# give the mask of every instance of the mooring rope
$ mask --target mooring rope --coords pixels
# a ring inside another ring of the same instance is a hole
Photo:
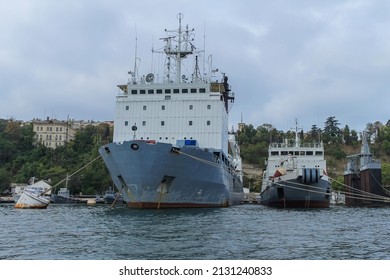
[[[377,179],[372,172],[370,168],[369,171],[371,176],[372,174],[372,177],[375,181],[382,189],[386,194],[390,196],[390,191],[385,188]]]
[[[220,167],[220,164],[207,160],[199,158],[183,152],[178,150],[174,150],[175,153],[181,154],[189,157],[193,159],[201,162],[212,166],[215,167]]]
[[[390,198],[388,197],[370,193],[362,190],[357,189],[342,183],[330,177],[328,177],[330,180],[357,192],[358,193],[352,193],[344,191],[339,191],[339,193],[345,195],[346,198],[351,198],[356,199],[367,200],[377,202],[390,202]],[[332,195],[326,191],[323,191],[323,188],[312,185],[309,185],[297,182],[292,181],[288,181],[288,184],[283,183],[286,181],[282,181],[278,182],[272,182],[276,185],[281,186],[288,188],[304,191],[312,193],[325,194]]]
[[[330,180],[335,182],[339,184],[347,189],[354,191],[354,193],[353,193],[346,191],[340,191],[340,193],[345,195],[346,198],[350,198],[357,199],[374,201],[381,202],[390,202],[390,197],[388,197],[380,195],[375,194],[361,190],[345,184],[330,177],[329,178]]]
[[[102,157],[101,156],[100,154],[99,156],[95,158],[79,169],[68,176],[64,179],[59,182],[53,186],[49,188],[40,194],[41,195],[42,195],[50,191],[51,189],[55,188],[62,183],[69,179],[69,178],[73,176],[94,162],[98,159]]]
[[[297,182],[288,181],[289,184],[283,184],[280,182],[275,182],[276,185],[285,187],[293,189],[305,191],[313,193],[325,194],[329,194],[330,196],[330,193],[325,192],[327,191],[322,191],[322,189],[321,187],[317,187],[310,185],[301,184]],[[292,184],[297,185],[297,187],[289,185]],[[318,189],[318,190],[307,189],[309,188]],[[305,186],[303,187],[298,187],[300,186]]]

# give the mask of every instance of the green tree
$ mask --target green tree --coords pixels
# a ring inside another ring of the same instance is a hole
[[[312,125],[311,129],[306,135],[306,140],[311,141],[319,141],[321,137],[321,129],[317,127],[317,125],[313,124],[315,125]]]
[[[382,166],[382,184],[385,186],[390,186],[390,163],[382,163],[381,168]]]
[[[341,143],[342,136],[341,131],[339,127],[340,124],[338,120],[336,120],[335,116],[330,116],[332,117],[328,117],[325,123],[323,134],[323,138],[325,143]]]
[[[347,145],[351,145],[352,141],[351,132],[348,125],[345,125],[344,129],[342,130],[343,134],[343,139],[345,144]]]

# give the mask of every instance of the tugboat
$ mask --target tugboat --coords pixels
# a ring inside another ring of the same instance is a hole
[[[57,204],[67,204],[82,203],[86,203],[86,201],[76,197],[71,196],[70,193],[69,189],[66,187],[62,188],[60,188],[57,193],[58,194],[53,194],[51,195],[51,199],[52,203]]]
[[[111,188],[110,188],[106,190],[103,196],[103,200],[105,204],[113,204],[114,202],[118,202],[123,203],[123,199],[121,195],[117,193]]]
[[[331,188],[329,179],[326,172],[326,162],[324,158],[324,148],[322,142],[316,143],[308,143],[302,144],[299,137],[297,121],[296,120],[295,136],[295,140],[282,143],[271,143],[269,147],[269,154],[266,163],[266,169],[263,174],[263,181],[260,196],[260,204],[267,206],[281,208],[326,208],[330,206],[330,198]]]
[[[213,69],[211,56],[208,56],[209,74],[201,74],[198,55],[204,55],[204,51],[197,50],[194,43],[194,29],[182,26],[183,14],[178,14],[178,28],[172,31],[166,30],[167,34],[162,39],[166,46],[159,52],[167,57],[163,76],[152,73],[137,79],[138,70],[136,62],[128,84],[118,86],[121,91],[116,98],[114,142],[100,147],[99,151],[116,187],[129,207],[134,208],[208,207],[224,207],[241,204],[244,196],[243,188],[241,159],[238,146],[235,140],[235,135],[228,132],[228,121],[229,105],[235,98],[228,82],[228,77],[223,73],[220,81],[214,78],[219,69]],[[196,54],[192,67],[184,63],[192,54]],[[193,69],[192,73],[184,74],[185,69]]]
[[[364,131],[362,135],[362,141],[361,152],[358,154],[348,156],[346,168],[344,173],[345,197],[346,206],[369,206],[373,207],[384,206],[390,206],[390,191],[384,188],[382,184],[381,162],[378,160],[373,158],[368,144],[366,132]]]

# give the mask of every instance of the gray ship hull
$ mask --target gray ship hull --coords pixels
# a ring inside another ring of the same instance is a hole
[[[163,143],[149,143],[145,141],[126,141],[122,143],[112,143],[98,148],[100,153],[115,185],[122,195],[128,206],[134,208],[162,208],[185,207],[224,207],[241,204],[244,196],[241,180],[227,163],[227,158],[217,158],[220,153],[210,150],[206,150],[190,147],[175,148],[171,144]]]
[[[321,179],[316,183],[307,184],[303,184],[299,181],[295,179],[282,181],[277,181],[273,184],[267,187],[260,195],[260,202],[262,205],[279,208],[328,208],[330,205],[330,185],[329,181]]]

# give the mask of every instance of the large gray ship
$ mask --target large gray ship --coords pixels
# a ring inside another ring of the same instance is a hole
[[[228,78],[223,72],[220,81],[214,79],[219,70],[212,67],[212,55],[206,58],[204,50],[198,50],[194,45],[194,30],[182,26],[183,14],[178,14],[179,28],[172,31],[166,30],[167,35],[161,39],[165,44],[164,48],[153,52],[165,56],[164,76],[149,72],[146,76],[138,77],[137,54],[135,58],[134,71],[128,72],[131,76],[127,84],[118,86],[120,91],[116,98],[116,112],[114,124],[114,142],[98,148],[116,187],[129,207],[140,208],[203,207],[224,207],[241,204],[244,196],[242,182],[242,167],[239,148],[235,140],[235,134],[228,131],[228,114],[234,95],[228,82]],[[200,61],[209,68],[208,73],[200,74]],[[193,67],[183,64],[194,54]],[[191,73],[184,73],[183,69],[193,69]]]
[[[296,124],[295,135],[295,140],[291,141],[287,140],[283,143],[271,143],[269,149],[269,155],[266,164],[266,169],[263,174],[263,181],[260,196],[260,204],[267,206],[281,208],[326,208],[330,206],[330,202],[331,186],[326,171],[326,162],[324,158],[324,148],[322,142],[314,143],[301,143],[298,132],[298,128]]]

